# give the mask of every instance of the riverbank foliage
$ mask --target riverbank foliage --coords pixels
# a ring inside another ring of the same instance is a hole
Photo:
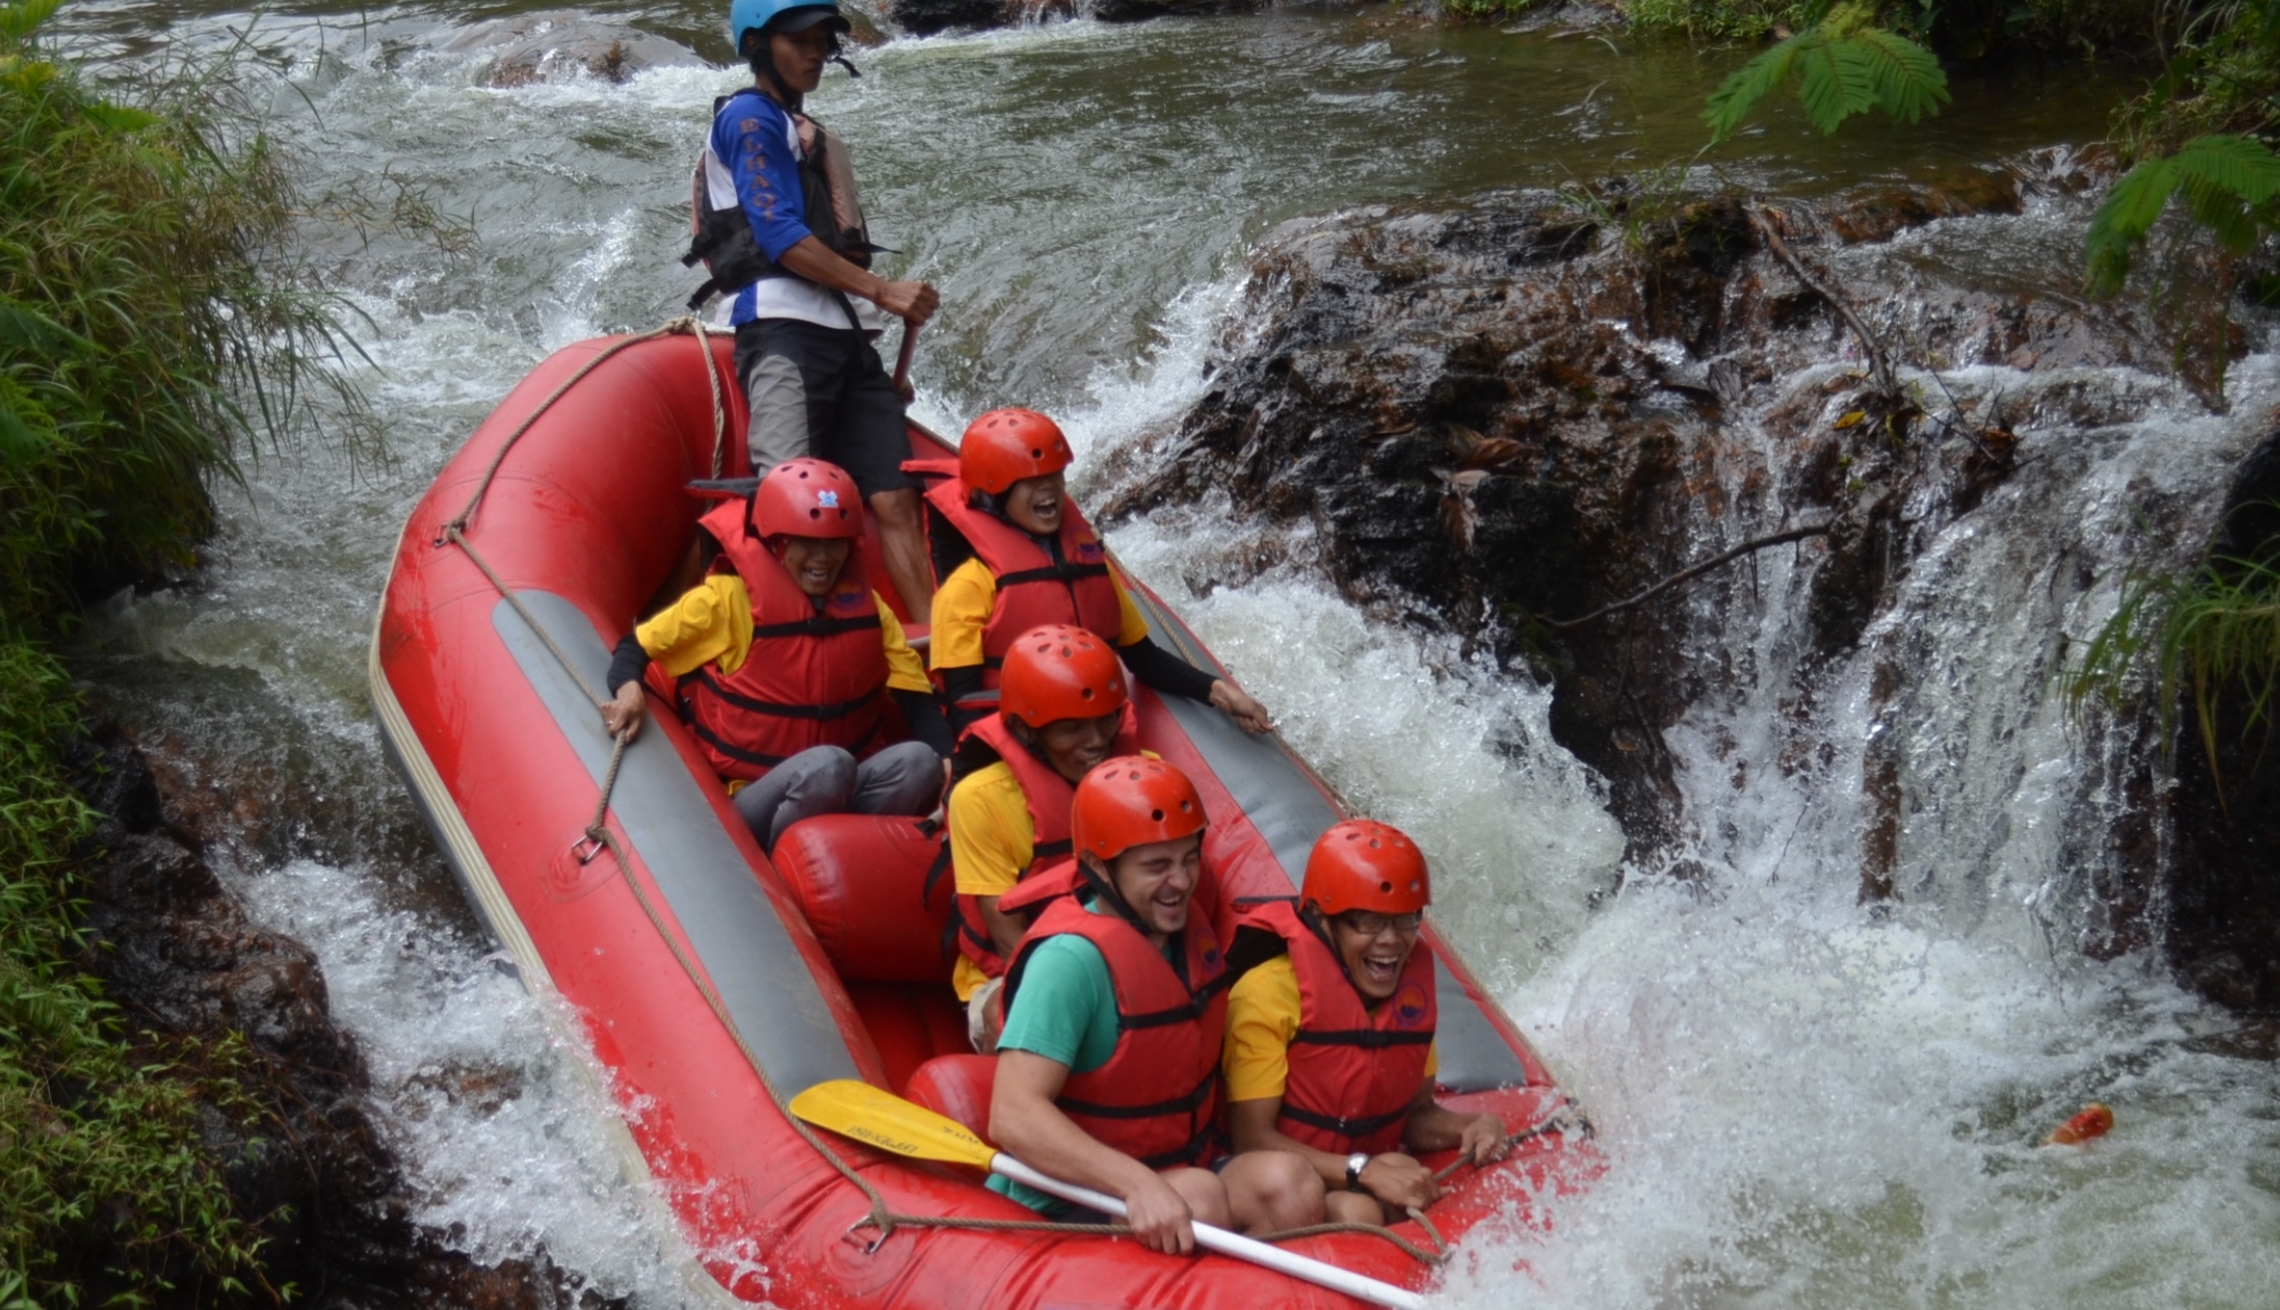
[[[0,642],[0,793],[0,1307],[144,1302],[160,1298],[198,1304],[257,1295],[259,1238],[235,1215],[224,1180],[199,1148],[201,1116],[245,1111],[250,1106],[231,1075],[242,1041],[201,1042],[135,1031],[80,964],[88,947],[74,885],[94,817],[71,785],[58,746],[79,727],[79,705],[63,667],[27,641]]]
[[[301,204],[279,151],[255,128],[232,64],[176,67],[133,89],[134,105],[97,95],[71,67],[40,56],[36,35],[60,0],[28,0],[0,8],[0,611],[43,622],[120,583],[186,569],[213,521],[206,474],[232,475],[255,434],[277,439],[303,420],[312,388],[354,399],[328,363],[344,350],[325,299],[307,292],[288,269]]]
[[[237,1214],[201,1129],[251,1113],[239,1069],[243,1038],[204,1039],[147,1031],[111,1004],[93,973],[82,900],[95,819],[74,790],[62,747],[82,726],[67,672],[44,648],[84,600],[120,584],[186,569],[213,521],[208,476],[230,476],[257,439],[292,432],[316,389],[354,400],[327,365],[340,347],[325,301],[304,291],[290,241],[302,208],[283,160],[251,117],[249,89],[230,56],[187,64],[146,59],[142,79],[102,93],[39,42],[58,0],[0,4],[0,1253],[0,1310],[34,1306],[275,1303],[290,1293],[260,1279],[258,1230]]]

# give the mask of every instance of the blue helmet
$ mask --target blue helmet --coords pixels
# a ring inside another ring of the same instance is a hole
[[[768,29],[772,23],[779,31],[798,31],[828,21],[841,33],[849,31],[851,26],[832,0],[732,0],[729,24],[732,43],[740,57],[743,53],[743,37],[747,31]]]

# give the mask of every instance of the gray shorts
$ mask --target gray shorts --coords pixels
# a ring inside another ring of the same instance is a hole
[[[903,402],[867,336],[849,328],[829,328],[799,319],[755,319],[736,328],[735,365],[749,404],[748,449],[756,475],[786,460],[806,456],[824,459],[845,469],[865,496],[919,485],[899,467],[911,455]]]

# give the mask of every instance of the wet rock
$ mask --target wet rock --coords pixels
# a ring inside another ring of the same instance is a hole
[[[895,21],[911,34],[925,36],[956,28],[984,28],[1001,26],[1018,19],[1018,6],[1006,0],[895,0],[891,12]]]
[[[191,1048],[249,1094],[253,1103],[201,1106],[201,1144],[229,1186],[235,1213],[260,1232],[269,1284],[295,1284],[306,1304],[343,1307],[442,1306],[482,1310],[597,1310],[603,1301],[543,1255],[485,1265],[452,1248],[452,1238],[412,1221],[404,1173],[363,1108],[367,1073],[353,1038],[331,1020],[323,972],[306,946],[254,924],[193,844],[217,840],[241,811],[259,809],[195,781],[201,771],[178,749],[148,756],[113,726],[74,746],[72,765],[83,794],[104,813],[93,839],[101,854],[88,863],[90,948],[86,960],[137,1031],[209,1039]],[[207,1083],[204,1069],[188,1069],[193,1083]],[[242,1047],[220,1039],[241,1033]]]
[[[1828,227],[1839,239],[1851,243],[1887,241],[1899,232],[1947,217],[1983,213],[2017,214],[2022,200],[2017,179],[2010,173],[1972,168],[1924,186],[1899,186],[1869,190],[1850,195],[1828,215]]]
[[[1165,16],[1192,16],[1251,12],[1264,6],[1256,0],[1095,0],[1091,16],[1107,22],[1130,22]]]
[[[705,62],[689,49],[666,38],[636,28],[603,22],[569,10],[519,15],[514,18],[473,25],[444,45],[447,51],[491,51],[491,60],[481,77],[483,85],[504,88],[583,77],[596,77],[616,84],[649,67],[702,67]]]
[[[1753,554],[1638,604],[1630,599],[1703,560],[1784,528],[1828,524],[1826,536],[1777,546],[1808,575],[1813,649],[1806,653],[1800,719],[1815,671],[1860,642],[1922,545],[2010,474],[2012,430],[2026,423],[2089,422],[2106,397],[2039,390],[2036,413],[1964,413],[1931,396],[1881,396],[1831,295],[1849,303],[1880,337],[1954,369],[1972,364],[2109,366],[2137,362],[2146,333],[2122,310],[1876,255],[1892,235],[1941,219],[2018,211],[2022,184],[2013,176],[1971,174],[1928,187],[1866,189],[1818,203],[1749,208],[1732,196],[1673,205],[1616,178],[1580,201],[1539,191],[1496,191],[1447,211],[1369,209],[1287,222],[1263,239],[1203,399],[1147,453],[1157,464],[1105,508],[1112,517],[1223,491],[1241,508],[1311,525],[1328,572],[1353,599],[1422,614],[1554,684],[1551,724],[1560,743],[1604,776],[1633,861],[1656,865],[1703,816],[1682,814],[1664,734],[1702,697],[1719,695],[1739,659],[1716,639],[1719,616],[1750,598]],[[1893,872],[1871,838],[1861,883],[1871,898],[1895,894]],[[1871,758],[1863,789],[1897,806],[1900,788]],[[1809,279],[1760,240],[1759,223],[1778,229]],[[1744,439],[1737,418],[1788,441]]]
[[[2184,978],[2202,994],[2240,1009],[2280,1012],[2280,748],[2280,724],[2253,724],[2250,689],[2233,685],[2216,696],[2213,723],[2203,723],[2198,705],[2182,704],[2171,750],[2177,778],[2170,800],[2176,851],[2169,863],[2170,920],[2165,947]],[[2275,432],[2242,464],[2226,502],[2222,525],[2208,552],[2212,559],[2280,563],[2280,432]]]

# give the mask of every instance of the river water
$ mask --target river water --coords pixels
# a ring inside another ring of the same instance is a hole
[[[1867,647],[1927,633],[1911,658],[1952,664],[1890,712],[1844,670],[1802,716],[1783,701],[1795,590],[1768,556],[1763,607],[1730,616],[1726,640],[1759,670],[1673,731],[1704,877],[1688,883],[1618,868],[1623,843],[1591,775],[1550,740],[1547,690],[1340,600],[1285,536],[1274,569],[1252,567],[1266,529],[1205,503],[1119,530],[1111,540],[1278,713],[1294,742],[1359,806],[1418,832],[1436,861],[1442,919],[1599,1124],[1612,1168],[1595,1190],[1560,1204],[1549,1236],[1476,1238],[1443,1291],[1446,1305],[1598,1307],[2268,1306],[2280,1278],[2280,1078],[2138,955],[2100,963],[2078,949],[2100,908],[2075,829],[2099,815],[2098,740],[2066,728],[2046,688],[2052,630],[2094,626],[2127,551],[2132,485],[2204,505],[2280,395],[2280,367],[2259,355],[2235,369],[2234,418],[2212,418],[2159,379],[2115,373],[2058,380],[2113,399],[2111,417],[2004,490],[2014,529],[1951,528]],[[659,4],[597,20],[497,3],[268,10],[114,3],[71,9],[60,30],[83,50],[136,59],[168,35],[214,46],[241,33],[291,70],[270,111],[320,181],[397,177],[477,224],[467,256],[311,231],[371,362],[355,366],[388,419],[388,458],[358,462],[328,448],[260,459],[226,511],[199,590],[113,599],[90,624],[84,667],[129,722],[170,731],[213,780],[270,800],[225,863],[255,915],[310,942],[372,1063],[378,1115],[413,1172],[421,1216],[485,1259],[543,1250],[588,1287],[646,1308],[693,1305],[672,1223],[610,1164],[608,1114],[585,1057],[499,967],[382,758],[364,687],[364,642],[397,530],[431,475],[506,389],[553,348],[677,312],[687,173],[713,97],[735,85],[710,9]],[[1554,32],[1431,29],[1375,7],[1119,26],[1080,22],[890,44],[860,57],[862,81],[833,76],[812,106],[854,144],[878,236],[945,293],[917,366],[921,417],[954,430],[980,408],[1019,401],[1064,415],[1095,494],[1147,474],[1133,450],[1201,394],[1207,353],[1226,334],[1248,244],[1280,218],[1363,203],[1446,200],[1487,185],[1561,185],[1692,154],[1702,95],[1743,55]],[[1792,194],[1973,164],[2098,134],[2120,83],[2069,70],[2040,85],[1960,85],[1952,111],[1914,134],[1871,124],[1824,142],[1778,114],[1714,159],[1738,183]],[[1802,735],[1843,763],[1885,731],[1900,732],[1918,812],[1902,834],[1903,910],[1875,917],[1858,907],[1860,773],[1775,768]],[[664,59],[619,83],[575,73],[492,86],[502,44],[601,27]],[[1943,259],[2030,236],[2062,252],[2081,213],[2054,202],[2011,229],[1961,226],[1908,257]],[[2121,1127],[2089,1151],[2037,1150],[2040,1135],[2090,1098],[2113,1104]],[[2036,534],[2080,542],[2101,581],[2048,586]],[[1989,393],[2060,384],[1991,370],[1956,382]]]

